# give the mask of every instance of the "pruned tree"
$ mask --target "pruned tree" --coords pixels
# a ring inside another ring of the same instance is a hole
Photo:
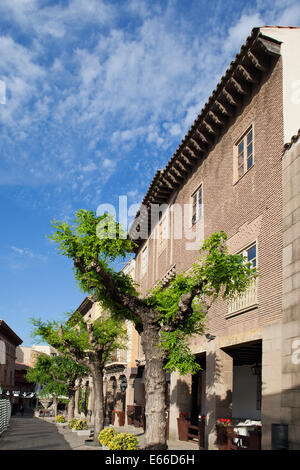
[[[31,319],[34,326],[34,335],[43,339],[66,357],[71,359],[76,363],[84,367],[86,371],[88,370],[93,379],[94,389],[94,439],[97,443],[97,438],[104,425],[104,409],[103,380],[104,368],[111,356],[118,348],[122,347],[126,335],[126,331],[122,322],[115,320],[103,312],[103,316],[91,323],[85,321],[79,312],[70,313],[68,320],[62,323],[54,321],[48,321],[44,322],[38,319]]]
[[[68,421],[74,417],[75,397],[76,389],[77,391],[76,381],[84,376],[88,373],[88,369],[84,366],[79,364],[70,358],[62,356],[49,356],[44,354],[40,354],[35,363],[33,368],[28,369],[26,376],[27,381],[37,383],[43,386],[41,394],[43,396],[47,396],[52,395],[54,404],[55,416],[57,413],[57,398],[61,395],[68,397]]]
[[[54,232],[50,238],[56,242],[59,252],[73,260],[75,277],[81,288],[86,292],[92,293],[103,306],[108,308],[116,318],[125,318],[134,322],[137,330],[141,335],[141,342],[145,356],[146,426],[146,449],[166,449],[165,389],[166,385],[165,369],[176,370],[183,374],[189,372],[194,373],[198,367],[190,350],[188,340],[192,334],[202,334],[205,326],[205,317],[211,302],[219,296],[227,299],[245,291],[250,282],[257,274],[254,268],[239,255],[231,255],[226,248],[226,236],[224,232],[214,233],[203,244],[200,251],[201,255],[189,273],[179,275],[169,283],[168,287],[164,288],[160,285],[145,298],[140,298],[132,279],[114,267],[119,259],[128,257],[134,250],[134,243],[125,236],[121,226],[108,213],[98,216],[92,211],[79,210],[73,224],[55,221],[53,224]]]

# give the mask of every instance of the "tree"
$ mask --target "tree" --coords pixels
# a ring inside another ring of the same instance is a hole
[[[34,335],[40,337],[66,357],[85,368],[92,375],[94,387],[94,440],[98,442],[97,438],[104,425],[104,408],[103,385],[103,377],[105,364],[116,350],[121,347],[124,341],[126,334],[123,324],[115,320],[104,313],[102,317],[91,323],[85,321],[79,312],[70,313],[68,320],[63,323],[52,321],[48,321],[44,322],[38,319],[31,319],[35,328]]]
[[[68,405],[68,421],[74,417],[74,413],[76,385],[76,380],[87,374],[88,370],[86,367],[77,363],[70,358],[62,356],[49,356],[44,354],[40,354],[37,359],[33,368],[28,370],[26,376],[27,381],[38,383],[43,386],[42,396],[52,395],[54,403],[55,416],[57,412],[57,398],[61,395],[67,396],[69,400]]]
[[[146,449],[166,449],[165,394],[166,381],[164,369],[178,370],[183,374],[189,372],[194,373],[198,367],[189,348],[188,339],[190,335],[203,333],[205,324],[205,316],[210,303],[220,295],[225,299],[244,292],[251,281],[257,274],[250,264],[245,262],[241,255],[230,255],[225,245],[227,237],[224,232],[214,233],[203,244],[200,251],[201,256],[188,274],[181,274],[171,281],[166,289],[160,285],[145,298],[140,298],[131,277],[112,267],[120,257],[124,258],[134,252],[134,242],[126,237],[119,223],[106,213],[98,216],[92,211],[78,210],[73,224],[55,221],[53,225],[54,231],[50,238],[56,242],[59,252],[73,260],[75,277],[81,288],[86,292],[92,293],[103,306],[108,308],[116,318],[125,318],[134,322],[137,330],[141,335],[142,346],[145,355],[146,427]]]

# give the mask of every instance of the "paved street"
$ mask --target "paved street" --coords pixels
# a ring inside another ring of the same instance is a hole
[[[44,419],[36,418],[26,413],[23,417],[19,415],[11,417],[10,425],[8,429],[0,438],[0,450],[101,450],[101,447],[86,446],[85,443],[86,436],[79,436],[75,433],[71,431],[67,425],[59,427],[54,423],[52,419],[46,418]],[[168,441],[169,450],[198,450],[198,446],[192,442],[174,441]],[[132,426],[124,427],[113,426],[118,432],[129,432],[137,435],[139,439],[141,448],[144,442],[143,430]]]
[[[84,438],[80,437],[68,430],[64,433],[63,433],[61,429],[57,428],[56,424],[47,420],[36,418],[31,415],[25,414],[23,417],[19,416],[13,416],[11,419],[9,428],[0,438],[0,450],[93,450],[97,448],[88,447],[84,445]],[[64,434],[67,435],[68,439],[66,439]]]

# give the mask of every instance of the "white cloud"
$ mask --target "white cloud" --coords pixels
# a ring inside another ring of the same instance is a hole
[[[11,246],[12,251],[17,255],[24,258],[34,260],[45,262],[47,260],[47,256],[38,254],[34,252],[27,248],[19,248],[15,246]]]
[[[238,53],[241,46],[245,41],[245,40],[250,34],[253,27],[258,27],[264,25],[264,21],[259,13],[255,13],[249,15],[243,14],[237,23],[233,26],[229,28],[228,36],[223,45],[223,49],[226,54],[233,53],[233,52]]]

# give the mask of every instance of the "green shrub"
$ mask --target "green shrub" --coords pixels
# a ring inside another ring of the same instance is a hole
[[[77,423],[77,419],[76,418],[72,418],[69,422],[69,427],[72,428],[73,428],[76,423]]]
[[[73,426],[74,429],[77,430],[84,430],[88,429],[87,420],[85,419],[78,419],[74,425]]]
[[[99,443],[105,446],[107,446],[110,441],[118,434],[116,430],[114,428],[108,427],[101,431],[98,437]]]
[[[63,415],[57,415],[56,418],[56,422],[59,423],[65,423],[66,421],[65,416]]]
[[[107,447],[111,450],[138,450],[139,446],[139,442],[137,437],[135,435],[124,433],[119,433],[108,443]]]

